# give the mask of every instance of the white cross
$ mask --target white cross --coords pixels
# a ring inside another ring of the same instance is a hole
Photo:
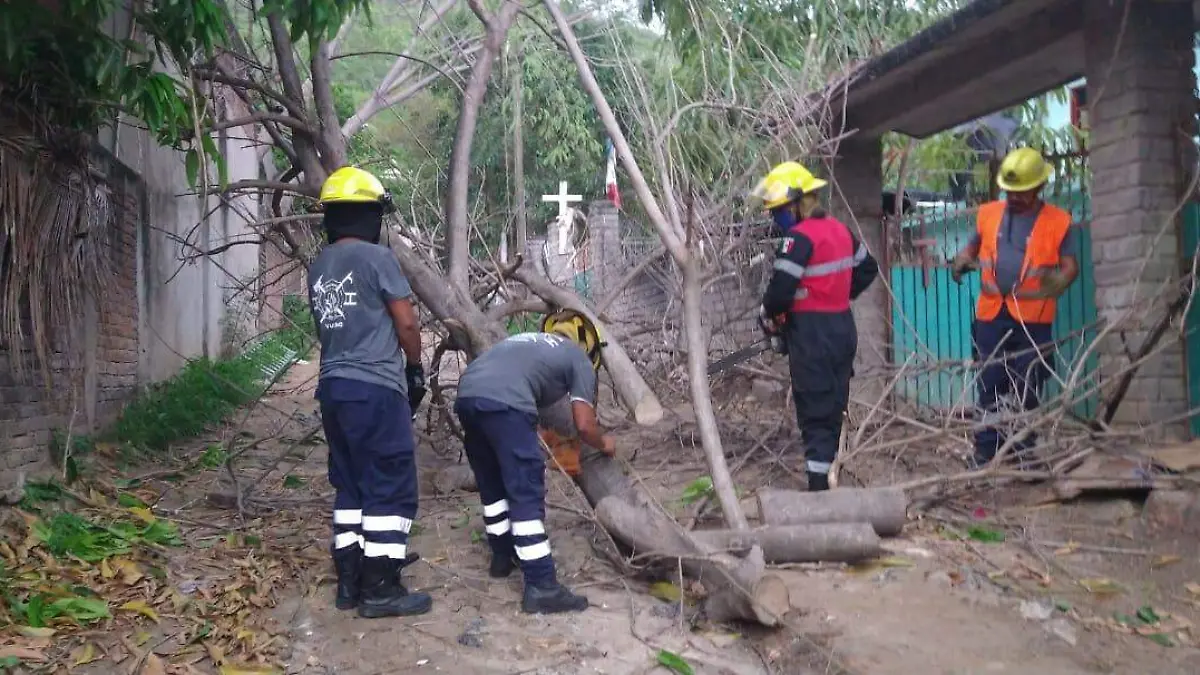
[[[568,182],[560,181],[558,195],[542,195],[542,202],[557,202],[559,207],[557,220],[559,227],[559,239],[558,254],[566,255],[573,218],[574,209],[568,205],[573,202],[581,202],[584,196],[568,194]]]

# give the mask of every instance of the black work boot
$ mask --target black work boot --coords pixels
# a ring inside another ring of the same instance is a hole
[[[506,578],[516,569],[519,563],[517,559],[511,534],[507,534],[499,536],[489,536],[489,546],[492,552],[488,575],[493,578]]]
[[[826,491],[830,489],[828,474],[807,471],[808,491],[813,492],[822,491]]]
[[[511,554],[503,554],[493,553],[488,572],[490,577],[495,578],[505,578],[509,577],[518,565],[516,558]]]
[[[358,615],[365,618],[376,618],[394,616],[409,616],[423,614],[429,612],[432,606],[432,598],[426,593],[409,593],[400,581],[400,570],[405,562],[401,560],[395,560],[385,557],[363,557],[361,587],[358,608]]]
[[[357,545],[341,549],[335,549],[332,553],[337,579],[335,606],[340,610],[348,610],[353,609],[357,606],[359,598],[362,558],[362,548]]]
[[[584,611],[589,605],[587,598],[573,593],[555,580],[541,587],[529,584],[525,585],[522,603],[522,611],[529,614],[549,614]]]

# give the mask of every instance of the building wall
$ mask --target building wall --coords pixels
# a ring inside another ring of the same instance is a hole
[[[225,206],[214,196],[202,210],[199,199],[182,194],[189,191],[182,154],[157,146],[145,131],[124,123],[100,135],[97,165],[111,208],[111,228],[107,245],[113,277],[104,283],[104,293],[84,304],[74,325],[61,327],[55,336],[60,351],[52,360],[54,375],[48,387],[37,372],[15,372],[8,352],[0,348],[0,491],[12,488],[47,466],[47,448],[54,432],[88,433],[114,422],[123,405],[142,387],[174,376],[189,358],[226,356],[257,331],[259,252],[258,244],[236,245],[219,254],[190,261],[186,258],[236,241],[256,239],[247,225],[259,216],[256,199],[232,200]],[[224,146],[230,181],[259,177],[259,160],[253,148],[225,138]],[[246,113],[230,103],[224,114],[241,116]]]
[[[1194,39],[1191,3],[1182,1],[1135,2],[1122,28],[1123,3],[1085,3],[1085,35],[1090,126],[1090,164],[1092,171],[1092,232],[1098,314],[1109,322],[1125,322],[1125,339],[1136,349],[1149,336],[1149,325],[1133,326],[1131,322],[1156,300],[1169,296],[1180,270],[1178,203],[1189,181],[1194,159],[1195,112]],[[1133,379],[1115,422],[1135,425],[1182,416],[1188,408],[1183,350],[1177,340],[1148,360]],[[1128,362],[1121,341],[1115,335],[1101,346],[1103,380],[1111,386]],[[1120,49],[1114,49],[1120,34]]]
[[[108,206],[111,226],[101,234],[111,276],[103,281],[100,297],[87,296],[73,325],[58,327],[53,336],[56,352],[50,360],[50,381],[45,381],[42,370],[31,358],[32,338],[20,347],[24,366],[18,369],[11,344],[0,351],[0,491],[22,484],[29,475],[45,467],[53,431],[87,433],[112,421],[137,388],[138,348],[137,328],[139,311],[136,283],[141,222],[140,200],[136,182],[121,170],[106,170],[102,161],[101,171],[106,177],[97,190]]]

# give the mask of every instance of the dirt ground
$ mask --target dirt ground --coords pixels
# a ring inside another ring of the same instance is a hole
[[[477,495],[464,492],[438,493],[432,479],[438,470],[459,460],[455,444],[435,446],[422,431],[419,446],[423,480],[419,526],[409,546],[423,557],[405,572],[408,585],[434,594],[433,613],[408,619],[365,620],[332,608],[332,570],[327,557],[330,489],[325,479],[325,447],[318,436],[306,438],[318,422],[312,395],[316,365],[302,362],[244,419],[180,452],[186,457],[237,432],[253,447],[234,462],[241,486],[259,480],[240,521],[235,504],[211,495],[231,491],[228,471],[218,466],[179,482],[147,481],[159,495],[153,511],[180,524],[189,546],[170,552],[168,582],[188,595],[229,587],[239,568],[261,568],[255,602],[232,609],[229,620],[247,624],[257,637],[240,636],[239,660],[282,663],[290,674],[364,675],[438,672],[458,675],[577,674],[635,675],[672,672],[656,663],[661,649],[680,655],[697,674],[822,673],[880,674],[1076,673],[1199,673],[1200,655],[1189,629],[1200,610],[1200,550],[1196,543],[1145,531],[1138,504],[1132,500],[1045,505],[1011,487],[918,514],[902,537],[888,541],[889,556],[866,566],[792,565],[775,570],[788,584],[794,609],[781,630],[689,624],[690,610],[652,596],[646,579],[622,578],[595,548],[603,545],[580,494],[562,476],[552,475],[548,499],[551,542],[563,581],[590,597],[593,607],[577,616],[535,617],[519,613],[520,575],[499,582],[488,578]],[[639,449],[631,464],[644,485],[686,521],[697,507],[679,503],[685,486],[706,471],[687,416],[676,410],[654,429],[617,429],[620,452]],[[163,620],[138,642],[93,636],[106,657],[71,672],[137,672],[151,650],[168,673],[215,672],[220,657],[187,645],[178,624]],[[772,440],[749,461],[755,434],[724,434],[739,487],[748,497],[760,486],[795,487],[799,482],[791,418],[761,423]],[[223,558],[211,553],[229,544],[230,532],[260,539],[257,547],[230,549]]]

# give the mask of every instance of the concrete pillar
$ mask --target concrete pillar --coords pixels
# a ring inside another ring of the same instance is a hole
[[[609,289],[615,286],[624,274],[626,262],[623,258],[620,235],[619,210],[608,200],[598,200],[589,203],[587,220],[589,241],[588,245],[592,272],[591,285],[592,299],[597,302],[606,297]]]
[[[881,265],[880,277],[853,305],[859,341],[854,388],[866,396],[881,390],[885,382],[885,371],[890,364],[889,325],[891,318],[887,270],[883,269],[884,239],[882,228],[882,153],[880,138],[852,138],[841,142],[832,167],[828,201],[832,214],[849,227]]]
[[[1089,160],[1092,173],[1092,241],[1098,315],[1108,322],[1125,321],[1125,339],[1133,350],[1144,342],[1150,325],[1162,316],[1165,283],[1179,275],[1179,219],[1169,222],[1189,181],[1194,127],[1193,22],[1191,0],[1132,0],[1122,27],[1126,2],[1084,2],[1086,59],[1090,132]],[[1186,371],[1182,346],[1177,340],[1140,369],[1114,422],[1140,425],[1181,414],[1187,410]],[[1128,360],[1118,336],[1101,345],[1101,373],[1107,392]],[[1135,316],[1141,316],[1140,325],[1128,325]]]

